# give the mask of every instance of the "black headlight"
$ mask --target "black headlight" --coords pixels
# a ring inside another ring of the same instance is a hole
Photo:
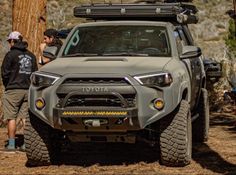
[[[172,77],[170,73],[159,73],[157,74],[151,74],[147,75],[137,76],[133,77],[142,85],[149,86],[157,86],[161,87],[170,86],[173,81]]]
[[[55,75],[47,74],[35,72],[35,74],[34,72],[31,76],[31,81],[32,85],[33,85],[37,87],[48,87],[54,84],[60,77],[61,76]]]

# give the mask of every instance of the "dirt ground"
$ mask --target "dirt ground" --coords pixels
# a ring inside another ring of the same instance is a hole
[[[190,165],[180,168],[172,168],[163,166],[159,164],[157,150],[146,145],[112,144],[97,144],[75,145],[79,146],[78,151],[69,153],[64,152],[61,156],[59,165],[56,165],[30,168],[25,166],[27,159],[25,153],[20,152],[14,153],[8,153],[0,152],[0,174],[41,174],[39,175],[46,174],[81,174],[79,175],[88,174],[106,174],[111,175],[136,174],[136,175],[177,174],[236,174],[236,115],[216,113],[211,113],[211,119],[210,136],[207,143],[195,145],[193,147],[193,159]],[[2,149],[6,138],[6,128],[0,128],[0,146]]]

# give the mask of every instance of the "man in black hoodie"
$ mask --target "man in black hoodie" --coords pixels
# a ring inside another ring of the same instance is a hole
[[[3,84],[5,88],[5,92],[4,92],[2,101],[3,105],[4,120],[8,121],[7,127],[8,131],[8,145],[6,146],[6,150],[14,151],[16,148],[15,144],[16,122],[16,117],[20,117],[24,120],[28,115],[28,91],[30,84],[30,77],[32,73],[37,70],[37,63],[35,55],[28,50],[27,51],[28,44],[23,39],[22,35],[19,32],[15,31],[10,33],[7,40],[10,46],[10,50],[5,56],[2,65],[1,69],[1,73]]]

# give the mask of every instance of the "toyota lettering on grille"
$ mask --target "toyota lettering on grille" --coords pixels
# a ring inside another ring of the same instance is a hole
[[[88,92],[86,93],[91,92],[109,92],[108,88],[104,87],[83,87],[82,90],[84,92]]]

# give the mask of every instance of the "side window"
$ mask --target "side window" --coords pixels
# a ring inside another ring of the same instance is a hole
[[[183,29],[179,27],[178,26],[174,32],[174,36],[175,36],[178,49],[179,54],[181,54],[182,50],[182,47],[185,46],[192,45],[185,33]]]
[[[191,45],[191,44],[184,32],[183,29],[177,28],[179,29],[177,29],[183,44],[184,45]]]
[[[174,35],[176,42],[178,53],[181,54],[182,52],[182,45],[183,47],[182,43],[181,38],[178,31],[174,31]]]
[[[189,45],[195,45],[194,42],[192,35],[188,27],[189,26],[184,25],[183,28],[182,28],[186,37],[187,38],[188,38]]]

